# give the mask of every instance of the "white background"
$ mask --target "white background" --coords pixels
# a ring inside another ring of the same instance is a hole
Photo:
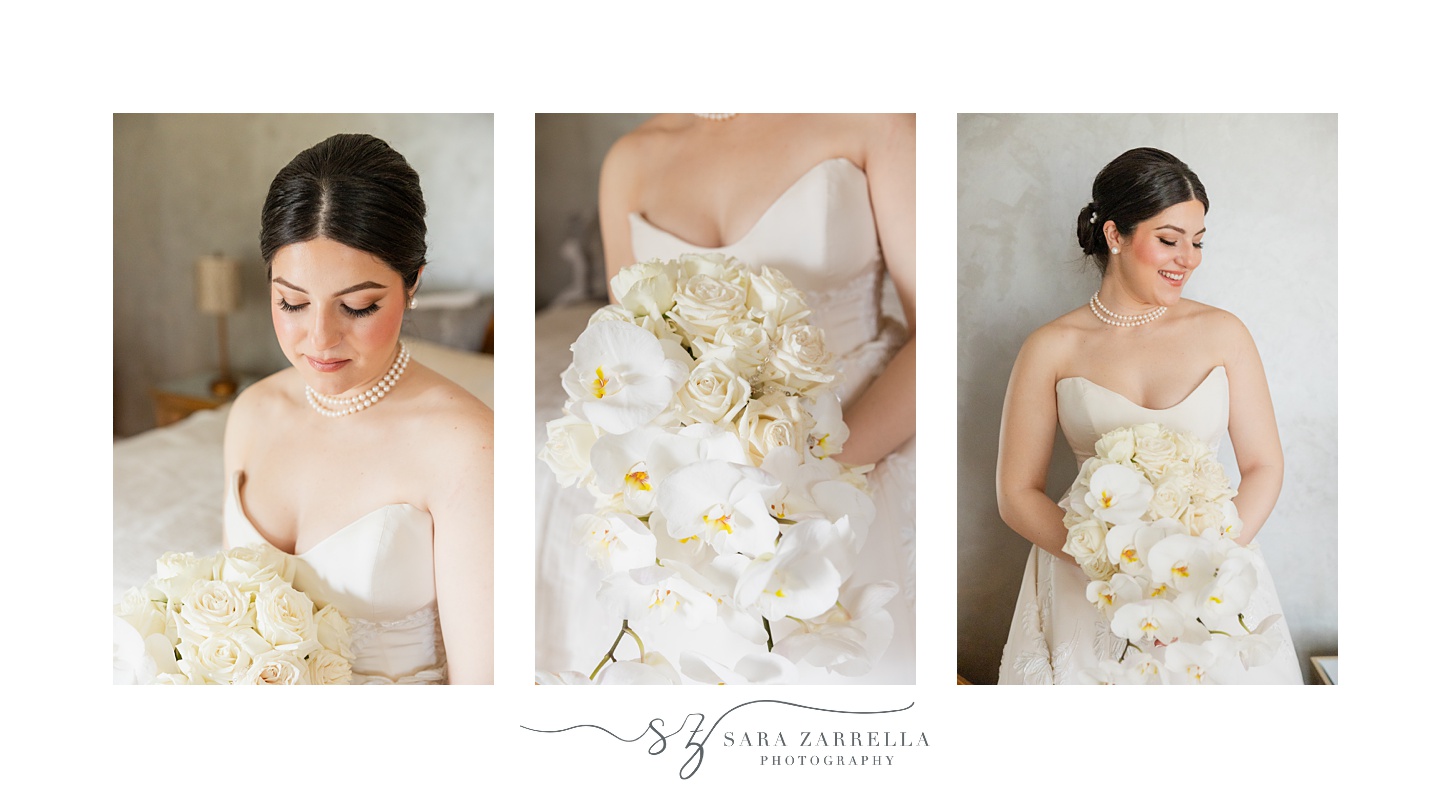
[[[1443,28],[1386,1],[1337,19],[1325,4],[1081,3],[1010,11],[899,1],[887,4],[799,3],[789,12],[768,3],[551,3],[459,17],[424,2],[346,5],[345,10],[301,11],[293,4],[108,6],[104,11],[14,12],[6,19],[3,225],[10,300],[3,327],[11,356],[5,378],[8,617],[0,682],[6,691],[7,781],[38,793],[76,786],[122,794],[392,794],[406,792],[640,794],[678,786],[679,746],[656,758],[633,746],[576,736],[544,737],[519,730],[592,721],[626,733],[659,716],[672,728],[690,710],[717,715],[742,701],[775,696],[847,710],[917,705],[881,727],[926,733],[932,746],[902,755],[897,766],[853,771],[761,768],[739,749],[714,748],[689,790],[918,790],[930,785],[966,794],[1159,791],[1173,795],[1397,791],[1428,782],[1442,735],[1413,724],[1426,708],[1444,707],[1443,497],[1439,475],[1447,254]],[[121,690],[105,685],[110,543],[110,237],[111,113],[125,111],[494,112],[498,377],[498,419],[496,686],[439,690],[295,692]],[[532,457],[531,412],[533,112],[683,110],[690,105],[751,110],[915,111],[918,115],[919,442],[918,687],[721,691],[708,688],[569,690],[532,687],[531,504]],[[1340,149],[1340,431],[1342,688],[1332,690],[1060,691],[953,687],[955,640],[955,120],[957,112],[1338,112]],[[766,708],[733,714],[726,727],[792,731],[826,724]]]

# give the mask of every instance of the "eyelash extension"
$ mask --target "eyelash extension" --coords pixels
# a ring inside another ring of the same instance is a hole
[[[300,311],[306,304],[306,303],[295,305],[290,304],[283,298],[279,296],[277,303],[279,309],[285,312],[294,313]]]
[[[373,314],[379,310],[379,305],[375,303],[365,308],[356,309],[344,304],[342,307],[345,313],[354,318],[364,318]]]

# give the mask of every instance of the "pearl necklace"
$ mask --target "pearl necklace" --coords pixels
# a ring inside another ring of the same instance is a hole
[[[695,113],[694,116],[707,120],[714,121],[724,121],[732,118],[738,115],[738,113]]]
[[[305,394],[311,407],[321,415],[335,418],[359,412],[381,401],[402,376],[411,358],[410,354],[405,345],[400,341],[399,351],[388,371],[373,387],[358,395],[346,398],[318,393],[309,386],[305,386]]]
[[[1106,307],[1099,298],[1098,292],[1096,290],[1090,299],[1090,308],[1097,318],[1107,324],[1127,328],[1135,327],[1154,321],[1167,312],[1167,306],[1159,306],[1148,312],[1132,316],[1127,316],[1115,313]]]

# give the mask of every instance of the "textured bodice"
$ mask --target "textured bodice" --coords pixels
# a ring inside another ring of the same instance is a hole
[[[751,266],[769,266],[784,273],[805,295],[813,311],[810,322],[825,330],[827,344],[839,361],[844,375],[835,388],[844,401],[850,402],[906,338],[902,327],[883,313],[884,263],[877,236],[866,175],[848,159],[836,158],[818,163],[780,195],[741,240],[723,247],[700,247],[657,227],[637,212],[629,215],[635,260],[672,259],[686,253],[718,253],[732,256]]]
[[[375,509],[296,556],[295,587],[319,603],[333,605],[352,621],[355,683],[435,683],[444,681],[444,651],[438,622],[433,557],[433,520],[430,514],[409,504],[392,504]],[[241,500],[242,472],[237,472],[231,479],[223,518],[229,545],[271,544],[256,528],[246,514]]]

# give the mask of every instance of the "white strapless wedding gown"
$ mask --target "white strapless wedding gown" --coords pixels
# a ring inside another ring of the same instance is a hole
[[[833,387],[846,406],[857,397],[905,342],[905,328],[883,308],[888,288],[865,174],[848,159],[838,157],[815,165],[780,196],[739,242],[723,247],[703,247],[684,241],[633,213],[629,218],[635,260],[672,259],[688,253],[721,253],[753,266],[767,265],[780,271],[805,293],[813,312],[810,322],[824,329],[828,346],[837,357],[843,375]],[[569,536],[574,516],[592,511],[592,501],[584,489],[561,490],[546,466],[538,480],[539,537],[537,541],[536,652],[538,670],[591,672],[619,631],[620,619],[601,612],[595,598],[601,576]],[[802,681],[816,683],[914,683],[915,674],[915,444],[910,440],[868,474],[877,513],[852,582],[894,581],[901,589],[887,606],[895,627],[892,642],[881,660],[864,676],[850,679],[802,664]],[[679,634],[678,647],[660,649],[674,660],[675,648],[697,651],[728,666],[759,649],[734,640],[722,645],[729,633],[714,629],[714,640],[703,634]],[[540,395],[538,405],[546,418],[557,417],[565,399],[557,377],[548,396]],[[626,657],[638,655],[628,638],[620,646]]]
[[[1097,668],[1102,660],[1118,659],[1126,642],[1112,634],[1096,607],[1086,599],[1087,578],[1080,568],[1034,546],[1030,553],[1000,669],[999,684],[1072,684],[1083,670]],[[1229,412],[1228,378],[1224,367],[1218,366],[1183,401],[1167,409],[1147,409],[1082,377],[1064,378],[1056,384],[1059,423],[1080,467],[1094,452],[1098,439],[1105,433],[1128,425],[1156,422],[1177,431],[1197,436],[1216,452],[1227,431]],[[1280,640],[1272,663],[1247,670],[1232,662],[1209,672],[1215,683],[1276,684],[1302,684],[1302,674],[1283,618],[1266,633]],[[1271,615],[1282,614],[1280,602],[1258,546],[1252,542],[1248,548],[1254,552],[1259,585],[1244,615],[1251,629]]]
[[[409,504],[390,504],[377,509],[352,522],[308,550],[297,554],[294,586],[318,602],[333,605],[351,620],[354,652],[353,684],[437,684],[446,681],[445,655],[438,618],[434,575],[432,515]],[[232,476],[224,511],[224,526],[230,546],[259,544],[271,546],[246,516],[241,499],[242,472]]]

